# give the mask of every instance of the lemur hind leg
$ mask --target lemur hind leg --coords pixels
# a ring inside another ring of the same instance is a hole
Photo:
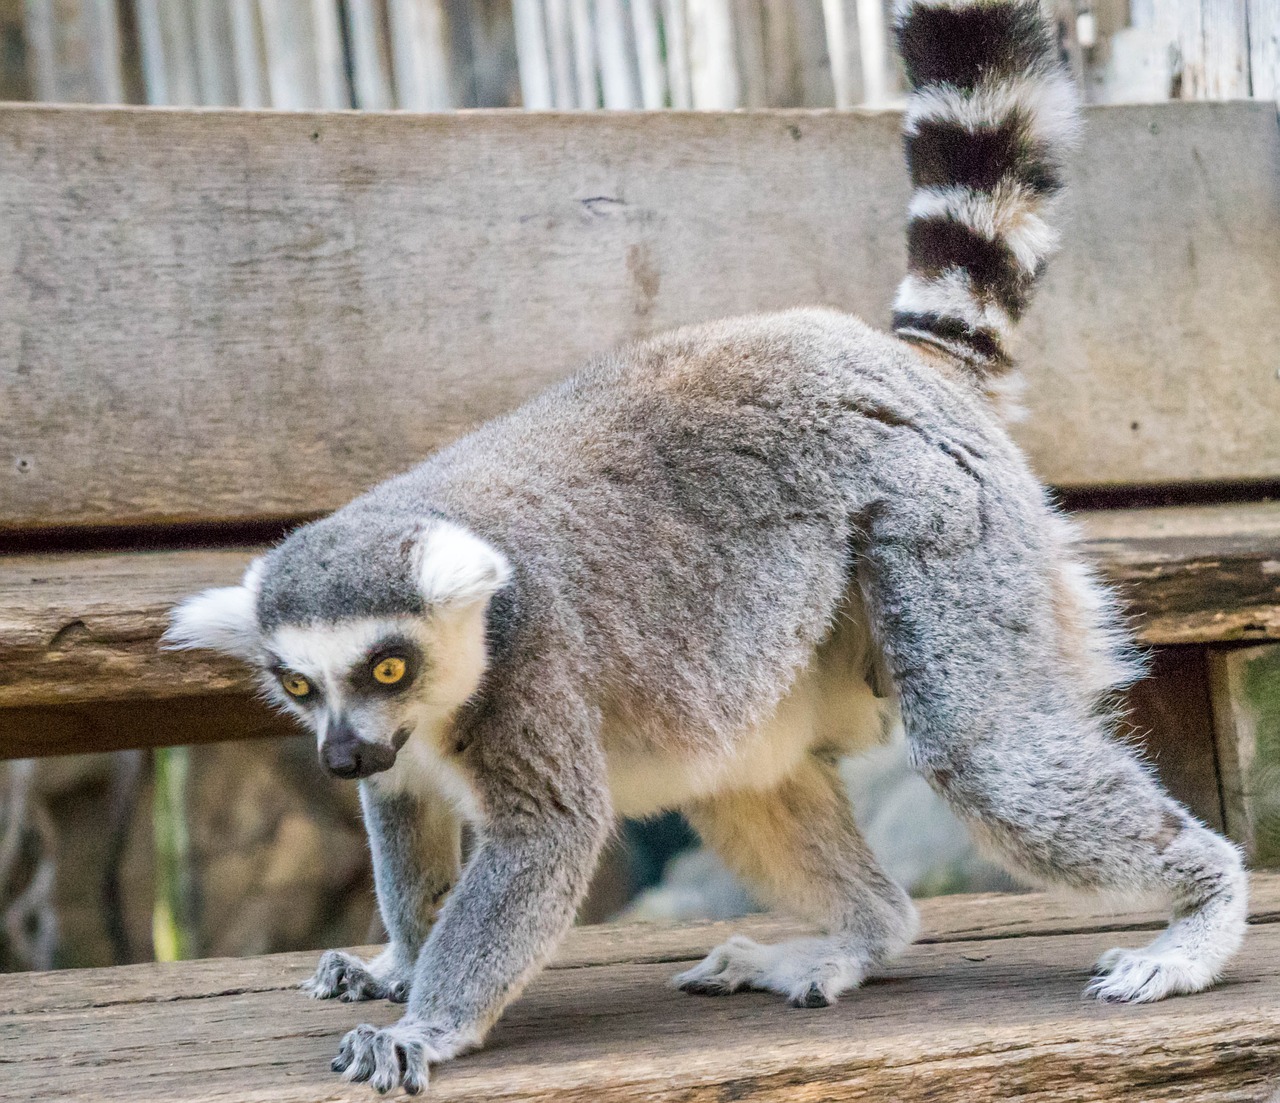
[[[794,1006],[819,1007],[832,1003],[843,992],[858,986],[869,972],[899,954],[913,940],[917,927],[916,912],[906,892],[883,872],[857,829],[845,790],[832,763],[812,757],[774,790],[719,793],[685,809],[702,838],[769,903],[821,926],[825,935],[763,946],[739,935],[716,949],[701,963],[673,980],[682,990],[702,994],[726,994],[743,988],[773,991],[785,995]]]
[[[458,877],[460,861],[460,821],[444,798],[424,799],[408,791],[384,792],[376,782],[364,781],[359,790],[370,842],[379,907],[389,940],[386,949],[369,963],[345,951],[333,950],[323,953],[316,972],[302,987],[316,998],[339,998],[347,1002],[370,999],[409,1000],[414,964],[443,900]]]
[[[859,567],[870,610],[899,692],[912,760],[918,769],[1009,865],[1042,882],[1114,893],[1155,894],[1172,904],[1172,923],[1149,947],[1106,954],[1087,992],[1107,1001],[1149,1001],[1206,988],[1241,944],[1246,922],[1247,881],[1239,852],[1167,795],[1148,769],[1114,737],[1100,697],[1109,682],[1105,600],[1075,563],[1061,520],[1051,513],[1019,462],[994,453],[962,465],[904,444],[913,480],[928,466],[936,492],[926,500],[901,492],[886,495],[866,514]]]

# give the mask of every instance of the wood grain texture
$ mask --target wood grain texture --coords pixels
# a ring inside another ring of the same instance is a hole
[[[251,549],[0,556],[0,754],[7,750],[7,732],[31,727],[30,717],[21,726],[6,721],[5,710],[114,701],[166,700],[250,693],[251,684],[240,664],[208,654],[163,652],[158,647],[168,611],[176,601],[204,587],[236,583],[253,554]],[[1280,502],[1236,505],[1097,512],[1082,515],[1086,548],[1118,585],[1142,641],[1157,644],[1280,638]],[[148,728],[146,715],[138,716],[139,732]],[[265,709],[257,729],[279,730],[265,724]],[[35,740],[18,737],[28,752]]]
[[[904,264],[902,233],[907,192],[895,114],[870,112],[433,116],[144,111],[15,105],[0,109],[0,528],[291,517],[325,510],[524,398],[614,343],[687,321],[807,303],[834,304],[882,324]],[[1071,230],[1024,329],[1031,418],[1016,430],[1043,476],[1062,486],[1279,478],[1280,346],[1280,134],[1272,105],[1232,102],[1095,109],[1063,218]]]
[[[310,950],[239,959],[203,959],[175,965],[147,963],[111,968],[90,968],[0,977],[0,1016],[38,1011],[62,1011],[148,1001],[157,1002],[205,998],[243,991],[261,992],[290,990],[311,974],[317,953]],[[1099,911],[1095,901],[1040,892],[964,894],[918,900],[921,922],[920,945],[1090,933],[1152,931],[1163,927],[1167,916],[1156,910]],[[548,968],[556,969],[672,963],[693,960],[737,932],[766,943],[810,933],[812,929],[782,916],[754,915],[734,920],[672,924],[610,923],[576,927],[569,934]],[[1249,916],[1253,924],[1280,922],[1280,874],[1257,872],[1251,878]],[[356,948],[366,956],[376,948]]]
[[[899,963],[830,1010],[797,1013],[774,997],[749,993],[718,1001],[684,996],[665,984],[676,965],[708,949],[705,927],[674,957],[645,952],[656,932],[622,928],[574,932],[558,967],[543,974],[496,1028],[484,1049],[434,1072],[431,1099],[696,1103],[734,1099],[821,1103],[849,1100],[1266,1100],[1280,1077],[1280,924],[1254,925],[1222,988],[1145,1008],[1107,1007],[1079,999],[1091,959],[1114,943],[1142,939],[1085,926],[1086,933],[1038,934],[917,944]],[[399,1010],[385,1003],[352,1006],[309,1000],[291,987],[310,970],[313,954],[0,978],[0,1039],[5,1067],[0,1099],[365,1100],[369,1089],[346,1086],[326,1069],[339,1036],[357,1021],[390,1022]],[[926,905],[944,927],[952,911],[998,925],[1011,916],[1033,917],[1043,898],[994,897],[979,901],[944,899]],[[628,949],[575,961],[575,949],[622,935]]]
[[[1280,638],[1280,503],[1267,501],[1227,505],[1088,512],[1080,515],[1086,550],[1117,587],[1139,638],[1149,644],[1227,643]]]

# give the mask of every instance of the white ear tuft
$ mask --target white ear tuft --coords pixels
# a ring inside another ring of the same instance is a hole
[[[483,540],[462,528],[447,521],[435,521],[425,528],[416,547],[417,572],[421,591],[427,605],[465,605],[487,600],[507,583],[511,576],[511,567],[503,554]]]
[[[259,559],[251,563],[241,585],[206,590],[182,601],[170,614],[170,624],[162,639],[163,646],[172,649],[206,649],[220,651],[244,659],[252,659],[257,654],[260,637],[256,611],[257,592],[263,561]]]

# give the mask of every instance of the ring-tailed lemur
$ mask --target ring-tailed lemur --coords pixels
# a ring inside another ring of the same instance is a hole
[[[1134,672],[1108,601],[1072,548],[1072,535],[1003,429],[990,392],[1009,364],[1007,337],[1055,240],[1043,217],[1059,186],[1064,145],[1076,123],[1074,97],[1036,0],[913,0],[898,13],[897,32],[913,91],[905,122],[912,180],[908,267],[889,336],[833,311],[803,310],[688,327],[608,354],[566,382],[287,539],[251,566],[241,586],[195,595],[175,612],[172,640],[237,653],[259,669],[265,690],[316,732],[323,764],[338,777],[359,777],[389,947],[371,963],[330,951],[308,986],[317,997],[408,999],[406,1015],[391,1028],[357,1027],[344,1038],[333,1068],[379,1089],[423,1087],[429,1066],[474,1046],[550,955],[571,922],[614,817],[678,807],[761,896],[817,924],[826,934],[770,947],[734,938],[675,981],[690,993],[770,989],[805,1007],[827,1004],[905,948],[917,928],[911,900],[881,870],[860,836],[831,761],[880,739],[886,707],[900,707],[914,764],[1006,862],[1034,879],[1087,889],[1158,892],[1173,904],[1172,924],[1147,948],[1107,953],[1088,991],[1105,1000],[1153,1000],[1210,986],[1242,941],[1247,885],[1238,851],[1178,805],[1112,733],[1106,697]],[[459,820],[477,825],[477,845],[459,870]]]

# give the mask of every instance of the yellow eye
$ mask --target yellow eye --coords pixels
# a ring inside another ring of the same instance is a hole
[[[281,683],[286,692],[295,698],[304,698],[310,695],[312,691],[311,685],[307,679],[298,673],[286,673],[281,678]]]
[[[392,685],[401,681],[406,673],[406,664],[403,658],[395,657],[388,657],[379,661],[373,668],[373,676],[376,681],[385,685]]]

